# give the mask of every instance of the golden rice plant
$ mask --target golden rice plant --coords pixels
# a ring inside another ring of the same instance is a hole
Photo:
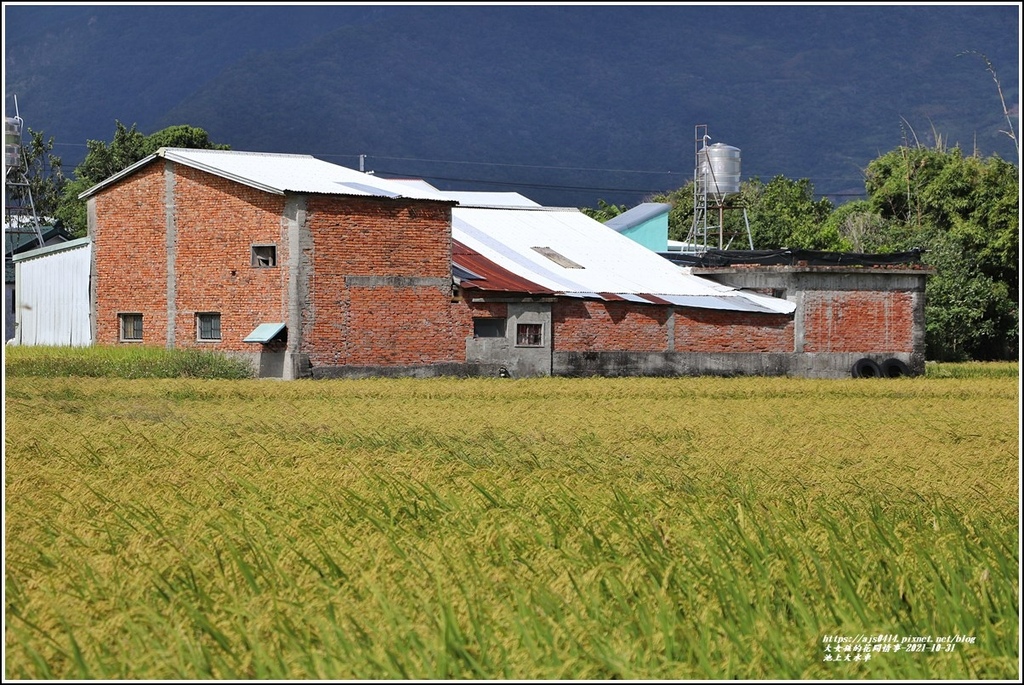
[[[293,381],[7,377],[5,400],[6,678],[195,679],[1013,679],[1019,677],[1018,392],[1016,376],[834,380],[780,378],[578,379],[373,379],[354,381]],[[835,661],[832,639],[881,636],[932,639],[939,651],[873,651]]]

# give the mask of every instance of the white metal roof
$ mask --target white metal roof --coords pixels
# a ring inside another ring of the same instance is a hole
[[[441,191],[444,196],[457,201],[463,206],[500,208],[517,207],[541,207],[542,205],[516,192],[457,191]]]
[[[542,207],[539,203],[517,192],[501,191],[460,191],[440,190],[433,186],[423,179],[392,179],[397,182],[424,190],[429,190],[440,194],[449,199],[454,200],[465,206],[505,208],[510,207]]]
[[[416,187],[364,173],[317,159],[309,155],[175,148],[161,148],[155,153],[96,185],[79,196],[85,198],[129,175],[139,168],[160,157],[275,194],[283,194],[287,192],[318,194],[380,197],[452,201],[435,190]]]
[[[23,261],[37,258],[56,253],[89,246],[91,242],[91,238],[87,237],[76,239],[41,247],[11,256],[11,261],[16,262]]]
[[[792,313],[796,305],[783,299],[756,295],[693,275],[652,251],[575,209],[557,208],[488,209],[488,208],[453,207],[453,239],[476,251],[499,266],[537,284],[568,296],[593,297],[608,293],[634,301],[644,301],[637,296],[652,295],[681,306],[759,312]]]

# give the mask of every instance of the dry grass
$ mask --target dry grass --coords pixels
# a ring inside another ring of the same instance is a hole
[[[6,392],[6,678],[198,678],[835,679],[1018,678],[1019,500],[1018,388],[1015,374],[984,377],[830,381],[791,379],[448,379],[297,382],[8,378]],[[877,654],[870,662],[825,663],[822,637],[882,633],[915,636],[968,635],[977,640],[948,654]]]

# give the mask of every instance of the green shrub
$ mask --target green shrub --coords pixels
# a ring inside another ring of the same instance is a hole
[[[243,360],[218,352],[188,349],[170,349],[134,346],[48,347],[28,347],[10,346],[5,348],[5,371],[8,376],[60,377],[67,376],[121,378],[177,378],[182,377],[232,379],[248,378],[253,375],[250,366]]]

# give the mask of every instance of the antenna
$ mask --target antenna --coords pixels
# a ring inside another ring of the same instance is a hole
[[[42,247],[44,243],[28,176],[28,163],[22,140],[23,121],[18,110],[17,98],[15,94],[14,99],[15,117],[5,117],[5,257],[11,257],[16,250],[30,246],[33,241],[37,243],[36,247]],[[22,236],[31,236],[33,240],[26,241]]]

